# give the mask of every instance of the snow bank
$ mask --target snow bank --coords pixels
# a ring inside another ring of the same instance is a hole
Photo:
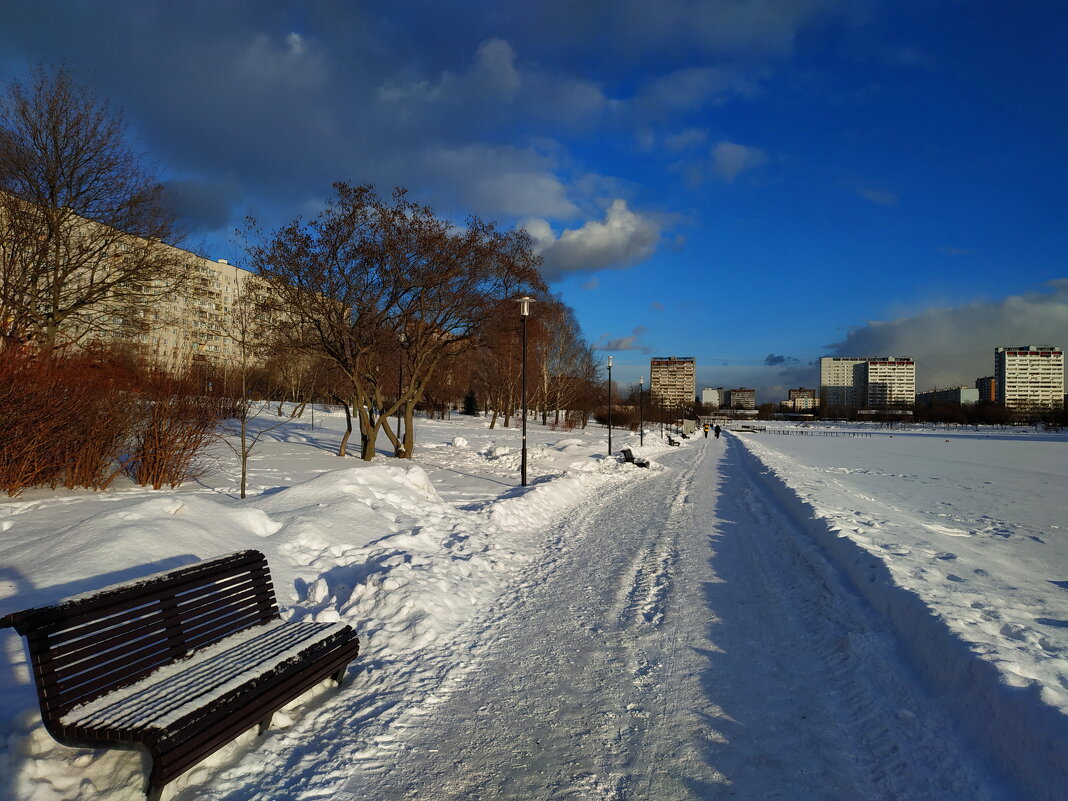
[[[287,765],[293,753],[345,745],[314,741],[341,709],[357,709],[382,697],[400,698],[440,679],[429,674],[421,656],[456,641],[468,620],[488,610],[515,572],[544,551],[546,526],[599,489],[616,482],[641,480],[650,473],[605,456],[601,431],[561,436],[531,425],[530,487],[518,488],[519,455],[515,431],[487,430],[481,419],[451,423],[420,420],[420,438],[440,446],[418,451],[413,462],[340,460],[330,454],[344,418],[320,418],[319,427],[291,420],[254,454],[249,486],[255,494],[242,501],[231,494],[237,465],[225,464],[201,486],[155,493],[136,489],[91,495],[58,493],[0,505],[0,613],[51,603],[61,598],[231,551],[255,547],[267,555],[280,605],[287,620],[352,623],[361,637],[361,654],[341,692],[313,691],[276,717],[274,733],[233,743],[172,784],[167,795],[238,792],[248,771]],[[57,745],[43,729],[21,639],[8,630],[0,631],[0,778],[0,799],[142,799],[143,766],[137,753],[76,750]],[[652,457],[667,447],[650,443],[641,453]],[[302,733],[296,740],[287,736],[288,725]],[[620,447],[635,445],[622,435]]]
[[[742,444],[743,463],[806,533],[863,598],[888,621],[926,680],[963,722],[968,735],[1039,799],[1062,799],[1068,779],[1068,682],[1065,677],[1064,643],[1055,641],[1068,623],[1041,615],[1049,595],[1040,574],[1003,587],[1002,594],[977,594],[966,587],[972,572],[982,579],[1008,558],[989,551],[964,548],[960,540],[978,532],[947,524],[952,516],[946,509],[954,495],[937,484],[955,476],[965,484],[978,484],[965,461],[956,456],[947,475],[919,477],[915,460],[881,457],[898,465],[895,469],[873,470],[873,449],[881,446],[869,440],[819,441],[820,454],[812,453],[815,440],[785,442],[734,436],[731,442]],[[1053,626],[1028,649],[1025,634],[1034,628],[990,615],[995,606],[1004,612],[1030,603],[1033,621],[1047,620]],[[875,475],[883,490],[876,496],[869,483],[842,480],[856,468]],[[957,539],[956,554],[928,542],[931,533]],[[854,462],[849,450],[868,448],[863,468],[842,467]],[[910,483],[911,503],[890,494],[902,483]],[[1042,459],[1023,457],[1033,480]],[[1047,503],[1059,508],[1063,495],[1046,493]],[[933,576],[933,569],[948,564],[953,568]],[[1011,537],[1002,520],[1000,539]]]

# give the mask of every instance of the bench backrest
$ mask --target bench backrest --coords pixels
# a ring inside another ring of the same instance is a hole
[[[278,617],[278,610],[266,560],[262,552],[248,550],[67,599],[56,605],[17,612],[0,619],[0,626],[13,627],[27,639],[43,717],[46,721],[57,720],[71,708],[138,680],[161,666],[237,632]]]

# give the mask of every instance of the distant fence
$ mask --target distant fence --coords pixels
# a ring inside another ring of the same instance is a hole
[[[825,430],[791,429],[770,429],[766,427],[743,426],[732,430],[741,433],[769,433],[781,435],[802,436],[820,436],[864,438],[872,437],[872,432],[856,431]]]

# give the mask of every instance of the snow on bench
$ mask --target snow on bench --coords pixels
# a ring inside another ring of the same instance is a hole
[[[145,790],[150,799],[158,798],[165,784],[256,724],[264,732],[274,712],[328,676],[340,683],[349,662],[358,655],[359,640],[348,624],[286,623],[280,620],[265,555],[252,549],[78,596],[51,606],[15,612],[0,619],[0,627],[13,627],[26,638],[45,727],[58,742],[75,747],[133,748],[148,751],[152,763]]]

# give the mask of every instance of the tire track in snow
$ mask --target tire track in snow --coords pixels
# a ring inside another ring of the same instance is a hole
[[[927,708],[928,703],[869,609],[821,565],[822,555],[730,455],[730,440],[669,454],[664,473],[596,497],[552,531],[545,559],[526,568],[490,614],[474,623],[461,640],[425,656],[438,669],[416,671],[418,702],[400,701],[405,712],[358,734],[368,746],[328,772],[346,768],[351,777],[336,799],[370,801],[492,799],[503,801],[676,801],[724,797],[826,801],[925,799],[944,801],[1005,801],[960,746],[950,724]]]
[[[487,654],[455,683],[448,680],[437,693],[443,702],[424,720],[398,738],[393,765],[377,764],[346,785],[344,798],[408,798],[581,799],[585,801],[622,801],[635,797],[634,778],[649,755],[642,735],[650,726],[661,729],[663,663],[644,657],[643,646],[658,639],[677,561],[674,544],[680,530],[673,520],[689,506],[690,485],[696,472],[694,453],[672,453],[669,470],[602,496],[556,527],[545,560],[527,570],[480,628]]]
[[[746,529],[762,534],[762,547],[749,549],[750,575],[766,577],[765,592],[775,593],[784,621],[798,629],[817,663],[822,666],[831,717],[847,736],[865,800],[880,801],[907,799],[991,801],[1017,798],[965,743],[956,728],[955,722],[922,687],[912,669],[901,657],[898,645],[887,625],[852,590],[825,556],[757,482],[745,460],[734,458],[732,462],[735,485],[727,503]]]
[[[678,481],[678,490],[671,502],[667,515],[668,525],[642,549],[629,570],[629,578],[620,585],[621,599],[616,602],[622,606],[618,616],[620,626],[625,629],[640,621],[654,626],[662,622],[666,597],[669,591],[672,571],[678,558],[676,542],[680,527],[676,521],[682,518],[690,499],[692,484],[699,465],[705,458],[702,450],[696,462],[684,468]]]

